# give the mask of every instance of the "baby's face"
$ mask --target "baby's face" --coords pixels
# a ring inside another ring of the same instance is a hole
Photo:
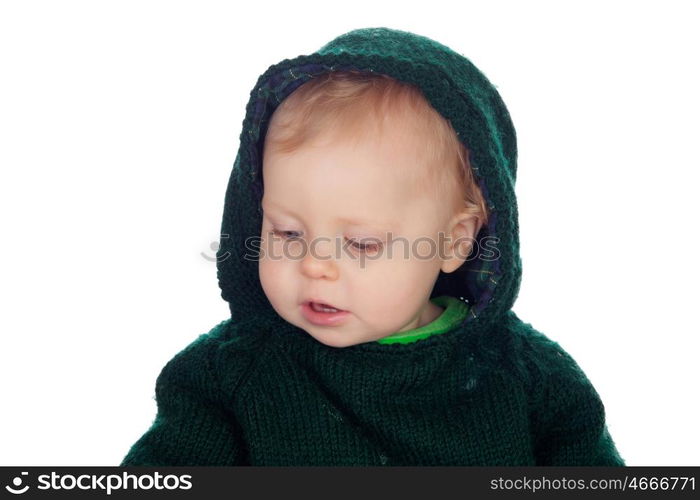
[[[279,154],[274,149],[266,150],[263,168],[264,187],[259,274],[262,286],[272,306],[282,318],[304,330],[327,346],[342,347],[378,340],[391,334],[416,328],[433,321],[443,310],[428,300],[442,264],[437,247],[438,233],[445,230],[450,215],[430,189],[415,189],[401,172],[411,168],[428,168],[418,163],[415,146],[403,135],[388,131],[378,140],[367,137],[354,143],[341,137],[325,136],[288,154]],[[346,312],[338,314],[315,312],[308,302],[314,299]]]

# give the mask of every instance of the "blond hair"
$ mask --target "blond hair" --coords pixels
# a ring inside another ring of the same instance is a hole
[[[401,170],[400,175],[411,175],[414,186],[424,191],[428,185],[434,187],[437,200],[447,199],[455,212],[465,210],[478,218],[476,233],[488,220],[488,212],[484,198],[475,180],[469,160],[469,151],[459,139],[450,122],[432,107],[418,87],[395,79],[386,75],[351,70],[329,72],[313,78],[294,90],[275,111],[270,121],[263,152],[271,148],[282,154],[291,153],[323,132],[338,131],[357,138],[368,133],[367,119],[373,117],[380,128],[388,117],[398,118],[397,123],[411,127],[425,138],[414,146],[428,159],[429,168]]]

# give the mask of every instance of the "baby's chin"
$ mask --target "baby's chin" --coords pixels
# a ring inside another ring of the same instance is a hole
[[[324,345],[336,348],[343,348],[365,343],[374,342],[384,336],[382,335],[361,335],[345,332],[340,328],[320,328],[326,331],[311,331],[307,328],[302,328],[308,334]]]

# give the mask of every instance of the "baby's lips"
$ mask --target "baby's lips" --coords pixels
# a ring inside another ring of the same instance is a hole
[[[339,310],[337,311],[341,311],[348,312],[327,302],[320,300],[311,299],[304,302],[309,305],[310,308],[315,302],[315,304],[333,308]]]

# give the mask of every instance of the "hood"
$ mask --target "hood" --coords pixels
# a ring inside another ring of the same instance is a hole
[[[295,89],[316,75],[335,70],[353,69],[384,74],[419,87],[431,105],[449,121],[470,152],[470,162],[490,212],[488,225],[482,227],[471,255],[460,268],[451,273],[440,273],[430,298],[447,295],[467,300],[471,312],[461,325],[473,330],[480,330],[510,310],[518,293],[521,276],[517,207],[514,189],[517,153],[515,131],[508,112],[496,89],[468,59],[436,41],[416,34],[389,28],[366,28],[354,30],[337,37],[312,54],[286,59],[269,67],[258,79],[250,94],[240,136],[240,144],[226,190],[217,263],[217,275],[222,297],[228,302],[233,322],[254,316],[261,319],[282,320],[270,304],[259,281],[257,260],[251,258],[253,246],[250,241],[259,240],[262,221],[261,201],[263,192],[262,150],[269,121],[277,106]]]

